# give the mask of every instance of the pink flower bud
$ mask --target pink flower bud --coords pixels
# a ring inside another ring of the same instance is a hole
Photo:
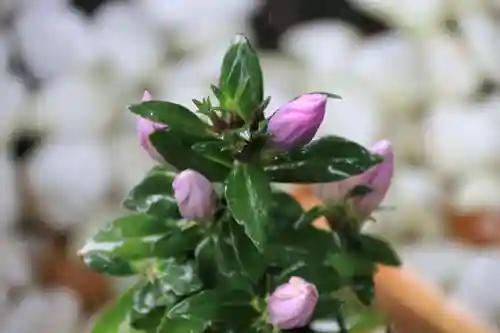
[[[304,327],[309,323],[316,306],[318,298],[318,292],[315,286],[299,277],[291,277],[288,282],[278,287],[270,297],[268,301],[268,312],[271,323],[281,329],[288,329]]]
[[[354,197],[350,199],[352,203],[352,207],[357,217],[366,218],[378,207],[386,195],[392,179],[394,167],[394,159],[391,141],[383,140],[376,143],[371,149],[372,153],[380,155],[384,158],[384,161],[361,174],[342,181],[315,185],[314,187],[316,195],[322,200],[328,203],[341,204],[346,198],[349,193],[357,186],[364,185],[369,187],[372,191],[365,195]]]
[[[374,153],[380,155],[384,158],[384,161],[370,169],[361,175],[360,184],[369,186],[373,191],[366,195],[355,198],[355,210],[358,215],[364,217],[368,217],[380,204],[384,198],[388,190],[392,180],[394,169],[394,158],[391,141],[383,140],[376,143],[370,150]]]
[[[149,136],[153,133],[159,130],[166,128],[167,126],[163,124],[156,123],[146,118],[138,117],[136,123],[139,136],[140,144],[145,151],[149,154],[151,158],[162,164],[166,164],[166,162],[156,150],[150,141]],[[151,94],[147,91],[145,91],[141,101],[150,101],[152,98]]]
[[[271,140],[275,148],[281,150],[288,150],[305,145],[313,139],[317,132],[324,118],[326,108],[327,96],[320,94],[305,94],[290,102],[278,109],[268,122],[268,131],[271,135]]]
[[[183,217],[188,219],[199,220],[211,218],[215,212],[216,206],[216,194],[210,181],[201,174],[193,170],[188,169],[177,174],[172,184],[174,190],[174,194],[180,212]]]

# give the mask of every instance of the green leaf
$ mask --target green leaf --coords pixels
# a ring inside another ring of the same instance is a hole
[[[372,276],[374,270],[374,266],[371,260],[356,253],[351,253],[341,252],[339,253],[335,253],[329,256],[327,259],[328,264],[335,269],[343,281],[348,282],[355,276]]]
[[[229,221],[221,225],[219,235],[214,235],[215,257],[216,263],[219,273],[222,276],[224,283],[234,289],[245,290],[249,292],[253,292],[253,286],[259,281],[263,274],[266,267],[266,263],[263,256],[253,244],[244,232],[243,227],[233,221]]]
[[[300,149],[296,150],[277,156],[270,164],[265,167],[265,171],[270,175],[272,181],[287,183],[317,183],[337,181],[345,179],[362,173],[373,166],[381,162],[381,157],[371,154],[367,149],[356,143],[340,137],[332,136],[326,136],[314,141]]]
[[[199,153],[194,151],[191,147],[196,144],[204,141],[192,136],[167,128],[167,129],[153,133],[150,137],[151,142],[161,156],[170,164],[179,170],[192,169],[198,171],[210,180],[214,182],[221,182],[225,180],[231,169],[206,157]]]
[[[189,253],[193,253],[202,238],[202,235],[200,226],[194,222],[190,221],[186,221],[185,225],[176,228],[156,242],[154,248],[154,252],[157,257],[164,258],[184,258]]]
[[[281,191],[274,191],[272,194],[272,204],[270,213],[272,222],[270,226],[270,232],[274,234],[279,234],[283,230],[289,230],[294,228],[294,223],[301,217],[304,212],[302,206],[298,203],[296,199],[289,194],[285,192]]]
[[[383,240],[379,238],[373,236],[361,234],[356,237],[361,246],[363,253],[374,262],[383,264],[391,266],[401,266],[401,261],[399,257],[390,244]]]
[[[249,123],[255,120],[256,112],[260,112],[259,107],[263,101],[263,77],[258,57],[255,51],[246,37],[242,35],[238,35],[224,56],[221,71],[219,83],[219,87],[222,93],[220,101],[222,107],[236,111],[245,122]]]
[[[200,333],[204,332],[210,323],[207,321],[188,316],[186,317],[180,317],[172,318],[164,317],[156,333]]]
[[[374,289],[375,291],[373,276],[358,276],[353,279],[351,287],[358,299],[363,305],[367,306],[371,306],[374,299],[375,294]]]
[[[332,253],[337,253],[339,250],[334,241],[332,233],[311,226],[305,227],[298,231],[292,228],[282,230],[278,233],[274,233],[270,235],[269,246],[265,254],[269,260],[283,267],[289,266],[301,261],[309,263],[323,264]]]
[[[116,257],[109,253],[90,252],[82,256],[82,260],[87,266],[95,271],[106,275],[123,277],[126,276],[131,276],[136,274],[136,271],[130,261],[121,259]]]
[[[231,173],[226,181],[225,190],[225,196],[229,210],[230,210],[235,220],[245,228],[245,232],[259,250],[263,251],[265,245],[270,216],[270,211],[272,196],[270,184],[265,173],[260,169],[253,165],[236,162]]]
[[[209,136],[208,125],[202,121],[199,117],[184,106],[170,102],[162,101],[149,101],[129,106],[129,110],[133,113],[142,117],[152,120],[153,122],[165,124],[176,131],[183,132],[192,135],[204,137]]]
[[[148,173],[144,179],[130,191],[126,198],[123,202],[123,206],[127,209],[161,218],[173,218],[180,217],[177,208],[177,203],[173,195],[172,182],[176,174],[174,172],[155,170]]]
[[[93,237],[89,239],[85,245],[79,252],[85,262],[92,268],[104,274],[115,275],[126,275],[131,274],[133,270],[128,262],[155,256],[154,250],[156,243],[166,235],[171,232],[171,227],[168,226],[166,222],[162,222],[153,217],[142,214],[134,214],[119,218],[101,228]]]
[[[217,141],[213,141],[201,142],[193,145],[192,149],[207,158],[213,161],[221,164],[231,169],[234,159],[230,150],[227,142],[220,140]]]
[[[153,309],[148,313],[144,315],[139,314],[134,311],[131,311],[130,316],[131,326],[135,329],[139,331],[138,333],[157,333],[158,330],[164,317],[165,312],[167,307],[163,306],[158,306]]]
[[[114,301],[111,305],[107,307],[97,320],[92,330],[92,333],[107,333],[111,332],[122,333],[130,333],[129,316],[129,311],[131,310],[133,303],[133,296],[136,291],[137,286],[134,286],[126,292],[118,299]]]
[[[185,263],[180,263],[173,258],[157,261],[154,268],[159,287],[163,293],[173,292],[175,295],[182,296],[192,293],[201,289],[202,288],[202,284],[198,276],[194,261],[189,261]]]
[[[287,282],[291,276],[300,276],[312,283],[316,284],[321,293],[334,291],[340,288],[344,282],[339,274],[327,263],[326,259],[330,256],[339,251],[335,244],[331,233],[310,226],[303,228],[299,231],[292,229],[284,230],[277,234],[273,234],[266,252],[266,256],[269,263],[273,266],[282,268],[278,274],[276,274],[276,285]]]
[[[323,216],[325,212],[325,208],[322,206],[316,206],[303,213],[300,217],[295,223],[294,227],[296,228],[294,229],[300,229],[306,226],[310,226],[317,219]]]
[[[185,299],[174,306],[167,312],[167,317],[170,319],[184,318],[188,319],[195,318],[203,321],[206,323],[215,323],[220,322],[229,326],[246,328],[258,315],[258,314],[251,304],[252,296],[242,292],[223,290],[206,290]]]
[[[382,315],[373,308],[366,308],[361,312],[354,316],[349,316],[348,318],[350,325],[350,332],[356,333],[360,333],[369,332],[377,329],[384,326],[386,321]]]
[[[343,305],[343,301],[329,293],[324,293],[319,295],[317,304],[313,315],[313,319],[319,319],[334,318],[340,312]]]
[[[213,237],[207,237],[200,242],[197,247],[195,251],[195,256],[197,269],[199,273],[199,276],[203,283],[206,288],[215,288],[217,281],[219,268],[216,261],[216,252]]]
[[[170,291],[165,291],[161,283],[158,279],[153,279],[150,281],[142,281],[142,286],[135,291],[133,295],[133,304],[132,308],[135,314],[135,317],[144,316],[149,314],[158,307],[162,307],[174,305],[176,301],[176,297]]]

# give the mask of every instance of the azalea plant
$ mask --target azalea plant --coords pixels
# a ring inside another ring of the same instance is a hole
[[[393,157],[390,141],[379,141],[371,150],[338,135],[313,139],[324,118],[327,102],[340,103],[339,97],[331,93],[317,92],[302,94],[271,113],[264,112],[271,98],[264,95],[263,77],[256,52],[244,36],[238,35],[223,57],[218,85],[211,86],[215,98],[193,99],[193,109],[170,102],[156,100],[146,91],[142,102],[128,107],[137,117],[140,144],[158,163],[128,195],[122,204],[131,213],[108,223],[89,240],[79,253],[86,264],[97,272],[116,277],[135,276],[138,282],[106,309],[95,324],[94,333],[136,332],[156,333],[249,332],[275,333],[281,331],[310,332],[318,320],[328,320],[337,324],[339,332],[353,332],[358,322],[350,320],[370,311],[374,295],[374,276],[378,264],[399,265],[400,261],[390,245],[382,239],[361,232],[362,227],[382,200],[389,186],[393,171]],[[274,187],[274,183],[312,184],[323,204],[306,211],[291,195]],[[312,222],[323,216],[328,222],[329,230],[315,228]]]

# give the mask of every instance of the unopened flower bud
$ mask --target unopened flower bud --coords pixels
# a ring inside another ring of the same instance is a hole
[[[216,194],[213,186],[211,182],[201,174],[193,170],[188,169],[178,173],[172,184],[175,198],[178,204],[179,211],[184,218],[196,220],[201,220],[211,218],[215,212],[216,206]]]
[[[278,287],[270,297],[268,301],[268,312],[271,323],[281,329],[290,329],[304,327],[309,323],[314,312],[318,298],[318,292],[315,286],[299,277],[291,277],[288,282]]]
[[[271,118],[268,124],[268,132],[271,136],[271,140],[274,147],[279,150],[288,150],[305,145],[313,139],[317,132],[325,116],[327,97],[321,94],[305,94],[279,108]]]
[[[353,213],[358,217],[365,218],[369,216],[380,204],[386,195],[392,179],[394,168],[394,159],[391,141],[383,140],[378,142],[371,148],[371,152],[380,155],[385,159],[383,161],[361,174],[342,181],[315,185],[314,187],[316,195],[324,202],[338,204],[343,203],[352,190],[358,186],[367,186],[371,191],[366,194],[354,197],[349,199],[352,204]]]
[[[151,143],[149,136],[156,131],[161,130],[167,127],[166,125],[154,122],[146,118],[138,117],[136,123],[139,136],[140,143],[142,147],[150,156],[152,158],[158,162],[166,165],[166,162]],[[152,98],[151,94],[147,91],[145,91],[141,101],[150,101]]]

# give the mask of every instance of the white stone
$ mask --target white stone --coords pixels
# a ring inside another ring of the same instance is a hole
[[[425,0],[421,1],[405,0],[349,0],[366,11],[374,13],[378,16],[383,18],[391,24],[401,28],[409,29],[414,32],[418,33],[427,34],[439,27],[448,12],[449,7],[446,1],[442,0]]]
[[[102,205],[110,189],[112,173],[109,157],[109,150],[102,142],[96,141],[86,142],[46,142],[35,154],[28,167],[27,174],[33,195],[43,219],[57,229],[65,230],[81,223],[85,223],[93,213],[97,209]]]
[[[4,73],[7,69],[11,48],[12,43],[11,39],[9,35],[4,33],[0,33],[0,73]],[[1,11],[1,6],[0,8],[0,13]]]
[[[5,332],[28,333],[42,332],[63,333],[74,332],[79,323],[79,302],[75,295],[69,290],[43,291],[33,290],[26,296],[4,321],[3,328]]]
[[[401,247],[398,252],[401,256],[406,268],[412,270],[421,278],[437,287],[442,288],[447,285],[456,283],[460,278],[462,273],[473,259],[479,254],[466,247],[447,242],[443,242],[439,244],[430,244],[424,245],[420,244]]]
[[[2,254],[0,258],[0,284],[4,284],[10,287],[24,287],[32,283],[32,271],[28,249],[23,241],[11,231],[4,230],[0,235],[0,250]]]
[[[441,242],[445,239],[444,221],[440,217],[439,212],[436,212],[431,209],[424,209],[420,206],[413,206],[405,204],[399,205],[398,201],[392,196],[388,195],[382,204],[379,210],[373,213],[376,222],[367,222],[363,228],[365,232],[377,234],[387,239],[393,244],[406,245],[417,243],[418,244],[433,244]]]
[[[193,27],[189,24],[205,18],[207,22],[212,20],[213,24],[222,26],[226,23],[228,18],[243,19],[257,6],[258,2],[254,0],[231,1],[217,0],[209,0],[202,2],[194,0],[186,0],[181,3],[171,1],[153,0],[135,0],[136,4],[151,21],[166,30],[179,29],[187,30]]]
[[[458,20],[459,24],[467,45],[471,52],[473,60],[488,78],[500,79],[500,65],[497,60],[500,58],[500,48],[499,44],[500,40],[500,27],[494,18],[486,11],[466,11]]]
[[[195,107],[191,99],[199,99],[210,96],[213,101],[216,101],[211,92],[209,83],[200,80],[190,72],[186,72],[181,68],[170,71],[170,75],[163,80],[158,80],[156,92],[154,98],[161,100],[166,100],[183,105],[190,109],[194,110]]]
[[[145,174],[155,163],[147,153],[142,148],[139,143],[138,134],[132,133],[127,135],[123,135],[113,139],[112,145],[111,156],[114,182],[116,187],[117,193],[120,197],[124,197],[138,182],[142,180]]]
[[[389,109],[398,114],[412,111],[415,105],[422,97],[422,89],[423,85],[421,71],[421,63],[418,54],[418,48],[410,39],[399,33],[390,32],[367,39],[361,46],[358,52],[353,55],[351,73],[358,78],[381,99],[384,104],[384,109]]]
[[[339,73],[343,73],[352,60],[352,55],[361,43],[361,40],[357,31],[349,25],[344,23],[332,21],[316,21],[314,22],[301,24],[287,30],[281,41],[282,49],[288,54],[302,61],[309,71],[316,73],[327,73],[331,75],[335,75]]]
[[[366,146],[371,146],[378,138],[381,128],[381,118],[380,120],[381,111],[376,98],[361,89],[346,88],[342,87],[337,89],[335,92],[342,96],[342,100],[336,99],[331,99],[328,101],[326,114],[323,123],[318,132],[318,136],[329,135],[335,135],[342,136]]]
[[[500,179],[494,172],[483,171],[461,177],[451,199],[453,206],[457,211],[467,213],[472,212],[489,210],[498,211],[500,210],[500,205],[498,198],[500,195]]]
[[[0,90],[2,93],[2,98],[0,112],[0,116],[2,120],[0,123],[0,142],[4,143],[11,137],[22,116],[21,115],[23,109],[26,96],[26,90],[23,84],[13,76],[7,73],[1,74],[0,72]]]
[[[113,106],[110,94],[100,82],[86,75],[70,75],[50,82],[41,89],[35,97],[34,106],[34,115],[31,116],[37,128],[44,130],[65,139],[72,139],[91,138],[102,135],[106,130],[113,116]]]
[[[487,9],[488,4],[488,0],[458,0],[456,1],[452,1],[448,3],[448,4],[456,15],[460,15],[478,11],[481,11]]]
[[[429,209],[435,209],[440,208],[440,202],[442,199],[443,194],[435,176],[431,171],[425,168],[422,168],[402,167],[397,168],[389,191],[395,194],[392,201],[396,207],[411,206],[415,208],[424,210]]]
[[[452,295],[454,299],[458,300],[461,303],[472,313],[479,318],[492,325],[500,325],[500,293],[496,286],[500,272],[500,254],[496,251],[475,258],[472,262],[467,265],[463,265],[461,271],[462,273],[461,278]]]
[[[237,33],[243,34],[250,38],[250,29],[245,19],[231,16],[214,18],[203,14],[196,19],[187,22],[180,26],[173,38],[173,42],[176,47],[185,52],[198,52],[206,48],[210,48],[212,44],[217,43],[222,41],[226,41],[228,46],[234,38]]]
[[[390,122],[390,126],[386,127],[384,131],[385,135],[393,144],[393,148],[396,153],[399,160],[412,163],[416,162],[420,163],[425,161],[425,153],[424,132],[423,134],[421,123],[417,121],[412,121],[402,116],[408,116],[408,114],[398,115],[395,114],[390,117],[384,117],[386,120],[386,124]]]
[[[479,105],[456,103],[440,103],[433,107],[424,125],[426,150],[429,161],[434,168],[443,173],[461,174],[486,167],[493,164],[497,161],[500,141],[500,133],[498,129],[498,118],[493,114]]]
[[[76,12],[61,8],[56,9],[35,6],[24,11],[15,22],[15,26],[21,53],[27,64],[35,76],[42,79],[49,79],[60,76],[75,70],[89,66],[95,59],[96,48],[91,36],[87,21]]]
[[[161,57],[166,49],[166,45],[160,42],[159,36],[156,31],[145,21],[142,15],[130,4],[119,2],[112,2],[103,6],[94,18],[92,29],[94,38],[96,42],[100,57],[107,65],[112,75],[116,80],[114,84],[128,88],[128,86],[140,83],[159,67],[162,60]]]
[[[0,150],[0,211],[2,212],[0,215],[0,232],[10,228],[17,222],[17,218],[19,214],[20,203],[19,202],[19,194],[16,183],[16,172],[15,167],[7,151],[3,150]]]
[[[423,57],[423,70],[428,87],[430,96],[436,98],[442,99],[457,98],[463,98],[473,93],[480,83],[481,77],[476,64],[474,63],[466,44],[461,40],[449,36],[443,33],[433,35],[421,42],[421,50]]]

